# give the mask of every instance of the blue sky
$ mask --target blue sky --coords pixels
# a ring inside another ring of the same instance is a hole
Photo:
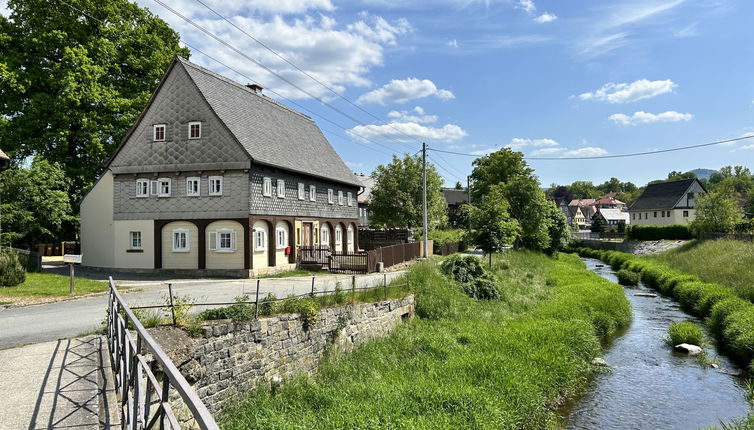
[[[754,2],[744,0],[566,1],[524,0],[495,1],[451,0],[426,1],[370,0],[259,0],[247,2],[202,1],[332,89],[357,104],[364,112],[304,75],[193,0],[161,0],[227,42],[353,118],[347,118],[286,83],[206,35],[151,0],[137,1],[170,23],[190,43],[247,75],[242,77],[195,51],[191,60],[244,83],[251,78],[261,83],[270,97],[285,97],[343,126],[344,130],[312,114],[342,158],[357,172],[369,173],[377,165],[389,161],[388,153],[416,152],[422,140],[437,149],[480,154],[508,145],[529,155],[562,157],[626,153],[696,144],[754,133],[754,24]],[[580,161],[530,161],[544,185],[588,179],[599,183],[613,176],[641,185],[675,170],[718,167],[734,163],[754,167],[754,139],[732,144],[647,157]],[[473,157],[429,153],[444,168],[440,170],[449,185],[469,174]]]

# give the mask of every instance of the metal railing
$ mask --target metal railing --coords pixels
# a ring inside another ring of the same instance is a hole
[[[196,426],[205,430],[214,430],[219,428],[209,411],[171,360],[146,330],[126,304],[110,276],[109,283],[109,299],[107,321],[107,336],[111,362],[114,374],[116,393],[119,399],[121,414],[121,424],[123,429],[143,429],[160,428],[181,429],[180,424],[169,402],[169,398],[171,387],[176,391],[191,414]],[[162,377],[158,379],[151,369],[143,354],[145,348],[162,369]],[[135,331],[135,341],[128,327]]]

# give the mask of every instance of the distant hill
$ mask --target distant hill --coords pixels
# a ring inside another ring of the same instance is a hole
[[[712,174],[717,172],[716,170],[700,168],[689,171],[692,173],[695,173],[698,179],[708,179],[710,178]]]

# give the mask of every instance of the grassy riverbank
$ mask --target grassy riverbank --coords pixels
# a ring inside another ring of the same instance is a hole
[[[721,284],[733,288],[738,296],[754,302],[754,243],[750,242],[727,240],[716,240],[714,241],[694,241],[681,247],[650,257],[650,258],[687,273],[698,276],[702,281]]]
[[[574,255],[564,255],[555,260],[529,252],[510,252],[495,258],[493,272],[501,293],[501,300],[477,301],[466,296],[458,285],[441,274],[436,264],[418,264],[410,270],[417,303],[417,318],[399,328],[389,337],[367,343],[351,354],[330,357],[316,377],[302,377],[286,383],[275,393],[260,389],[223,412],[220,425],[226,429],[265,428],[523,428],[540,429],[556,427],[555,406],[583,385],[593,370],[589,362],[600,352],[598,336],[612,332],[630,320],[630,306],[621,288],[587,271]]]
[[[720,345],[734,358],[745,365],[750,363],[754,368],[754,305],[747,299],[742,298],[742,290],[722,284],[704,282],[697,276],[681,270],[676,265],[670,266],[657,260],[614,251],[604,251],[585,248],[581,248],[577,251],[583,256],[601,259],[616,269],[632,270],[641,274],[642,281],[649,286],[677,299],[689,313],[704,318],[714,334],[720,341]],[[704,271],[706,263],[701,261],[694,271],[699,272]],[[713,266],[723,267],[724,263],[713,262]],[[737,246],[741,243],[737,242],[730,246]],[[730,265],[736,264],[733,260]]]

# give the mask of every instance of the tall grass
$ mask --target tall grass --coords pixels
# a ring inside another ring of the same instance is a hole
[[[348,355],[335,355],[323,364],[316,377],[299,377],[285,384],[274,393],[260,388],[223,412],[220,424],[227,429],[265,428],[269,429],[392,428],[511,428],[532,429],[553,428],[557,422],[553,407],[582,385],[592,370],[589,363],[600,351],[597,335],[607,333],[630,320],[630,307],[621,288],[587,271],[575,256],[565,256],[556,260],[529,252],[511,252],[495,258],[492,271],[504,294],[501,300],[477,301],[464,294],[459,286],[442,275],[436,264],[426,263],[411,268],[411,283],[416,296],[416,319],[396,329],[390,337],[369,342]]]
[[[716,283],[732,287],[740,297],[750,301],[754,301],[754,243],[741,241],[727,240],[717,240],[713,241],[695,241],[681,247],[656,255],[650,258],[682,271],[698,276],[703,282]]]

